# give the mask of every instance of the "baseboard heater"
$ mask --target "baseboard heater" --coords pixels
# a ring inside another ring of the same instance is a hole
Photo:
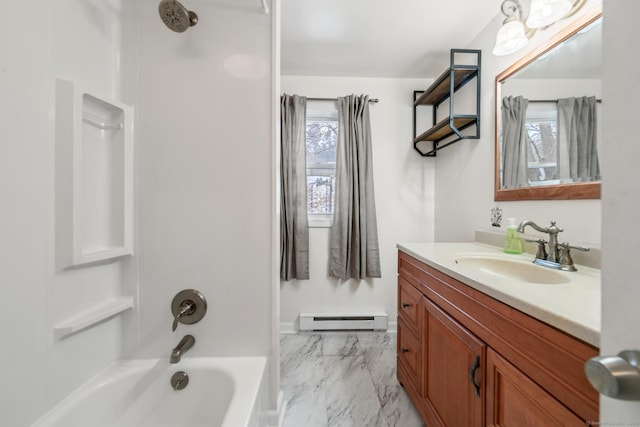
[[[300,313],[299,318],[300,324],[299,331],[346,330],[367,330],[371,331],[378,330],[387,330],[388,324],[388,314],[381,312],[379,313],[351,313],[347,314],[341,313]]]

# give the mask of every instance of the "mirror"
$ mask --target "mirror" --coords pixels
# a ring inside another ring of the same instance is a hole
[[[571,24],[548,42],[523,57],[496,77],[495,201],[520,200],[600,199],[600,174],[597,156],[601,140],[599,123],[602,112],[601,94],[602,54],[602,26],[601,11],[595,11]],[[581,118],[576,132],[576,118],[572,111],[580,111]],[[588,172],[576,172],[578,162],[581,168],[588,163]],[[503,108],[508,112],[503,119]],[[580,153],[576,156],[576,144]],[[573,113],[566,113],[568,107]]]

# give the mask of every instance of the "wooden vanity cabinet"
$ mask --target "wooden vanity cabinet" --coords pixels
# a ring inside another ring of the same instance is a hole
[[[518,426],[584,426],[586,421],[598,421],[598,395],[585,378],[583,367],[586,360],[598,355],[598,349],[476,290],[400,251],[398,259],[398,379],[405,388],[428,426]]]

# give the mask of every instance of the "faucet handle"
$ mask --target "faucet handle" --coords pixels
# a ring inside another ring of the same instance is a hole
[[[559,253],[560,251],[559,258],[559,264],[569,266],[573,266],[573,260],[570,253],[570,249],[574,249],[582,251],[589,251],[590,248],[579,246],[572,245],[567,242],[558,244]]]
[[[546,250],[545,245],[547,242],[546,240],[539,238],[541,239],[525,239],[526,242],[535,243],[539,244],[538,245],[537,250],[535,257],[537,259],[547,260],[547,254]]]
[[[188,300],[183,302],[179,307],[179,311],[174,315],[174,320],[172,326],[172,331],[176,331],[178,322],[183,316],[189,316],[195,312],[195,306],[193,301]]]
[[[590,251],[590,248],[581,246],[572,245],[566,242],[559,245],[560,246],[564,247],[565,246],[568,248],[574,249],[582,251]]]
[[[571,246],[567,243],[563,243],[558,245],[559,255],[558,263],[562,265],[566,265],[569,266],[573,265],[573,260],[571,256],[570,251]]]

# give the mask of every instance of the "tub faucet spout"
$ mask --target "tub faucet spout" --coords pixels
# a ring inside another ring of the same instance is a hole
[[[186,335],[171,352],[170,363],[174,364],[179,362],[183,354],[193,347],[195,342],[195,338],[191,335]]]

